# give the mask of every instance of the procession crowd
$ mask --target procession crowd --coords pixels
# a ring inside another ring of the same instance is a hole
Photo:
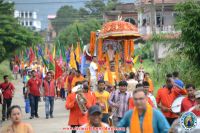
[[[153,94],[155,90],[150,74],[141,67],[137,70],[126,73],[121,72],[121,78],[119,82],[115,80],[112,82],[108,82],[109,78],[108,74],[105,72],[103,76],[98,76],[97,58],[94,57],[89,67],[86,75],[81,74],[80,70],[72,69],[66,69],[62,76],[55,80],[55,75],[54,71],[49,71],[44,74],[39,66],[35,69],[30,69],[28,66],[20,70],[20,74],[23,80],[24,85],[23,90],[24,99],[28,99],[30,102],[30,119],[39,118],[38,111],[38,105],[41,100],[44,100],[45,104],[45,109],[46,119],[54,118],[54,103],[55,99],[59,98],[66,101],[65,108],[70,111],[68,125],[73,128],[78,127],[84,128],[93,127],[100,127],[104,128],[109,127],[115,127],[124,128],[124,130],[109,131],[99,130],[98,133],[113,132],[117,132],[121,133],[125,132],[138,133],[161,133],[176,132],[173,128],[173,122],[180,118],[181,114],[188,111],[193,112],[198,117],[200,117],[200,91],[197,90],[193,84],[188,84],[184,85],[184,83],[179,77],[179,73],[175,71],[166,75],[165,83],[158,89],[155,98]],[[2,122],[10,118],[13,123],[4,129],[2,132],[10,133],[32,133],[33,131],[32,127],[28,124],[21,121],[22,113],[21,108],[17,105],[12,106],[12,100],[16,88],[9,79],[8,75],[3,76],[4,82],[0,84],[0,92],[2,108]],[[172,106],[173,102],[180,96],[184,96],[183,100],[180,101],[180,111],[176,112],[173,111]],[[81,133],[98,132],[96,131],[72,130],[72,133]],[[19,70],[18,66],[14,66],[13,71],[17,78]],[[115,79],[111,65],[112,78]]]

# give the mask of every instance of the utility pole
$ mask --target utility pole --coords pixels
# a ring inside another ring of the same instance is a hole
[[[161,31],[165,30],[163,29],[164,19],[164,0],[162,0],[161,14],[160,17],[161,18],[160,21],[160,25]]]
[[[157,33],[156,32],[155,29],[156,31],[155,27],[156,29],[155,22],[155,12],[156,8],[155,10],[154,0],[151,0],[151,22],[150,23],[152,32],[152,36],[153,36]],[[154,53],[155,63],[158,63],[158,51],[157,42],[154,42],[153,46],[154,44]]]

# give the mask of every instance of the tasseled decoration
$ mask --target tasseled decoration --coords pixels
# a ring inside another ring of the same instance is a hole
[[[130,48],[130,57],[133,57],[134,55],[134,40],[130,39],[132,40],[129,40],[130,46],[129,44]]]
[[[102,63],[101,63],[103,60],[102,47],[103,49],[103,40],[101,37],[98,41],[98,51],[97,49],[98,53],[98,72],[100,72],[101,71]]]
[[[93,32],[93,30],[90,34],[90,46],[89,50],[92,57],[94,54],[95,47],[96,41],[96,32]]]
[[[129,51],[128,46],[128,40],[124,40],[124,59],[125,63],[127,59],[128,61],[128,55]]]
[[[115,69],[116,77],[116,81],[119,82],[119,53],[117,52],[115,56]]]
[[[101,37],[98,41],[98,61],[102,61],[102,57],[103,59],[102,55],[103,41],[103,39]]]

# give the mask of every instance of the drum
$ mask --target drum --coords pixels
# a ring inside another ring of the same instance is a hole
[[[172,112],[176,113],[180,113],[181,109],[181,105],[182,101],[185,97],[183,96],[181,96],[177,98],[173,101],[171,108]]]

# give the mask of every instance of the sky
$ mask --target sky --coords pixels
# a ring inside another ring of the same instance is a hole
[[[42,25],[42,29],[46,28],[48,23],[48,21],[47,16],[49,15],[56,14],[57,10],[61,7],[65,5],[71,5],[77,8],[83,7],[85,2],[89,0],[10,0],[15,2],[15,9],[18,10],[23,10],[36,11],[38,15],[38,19],[41,21]],[[133,0],[121,0],[121,2],[126,3],[131,3],[135,1]]]

